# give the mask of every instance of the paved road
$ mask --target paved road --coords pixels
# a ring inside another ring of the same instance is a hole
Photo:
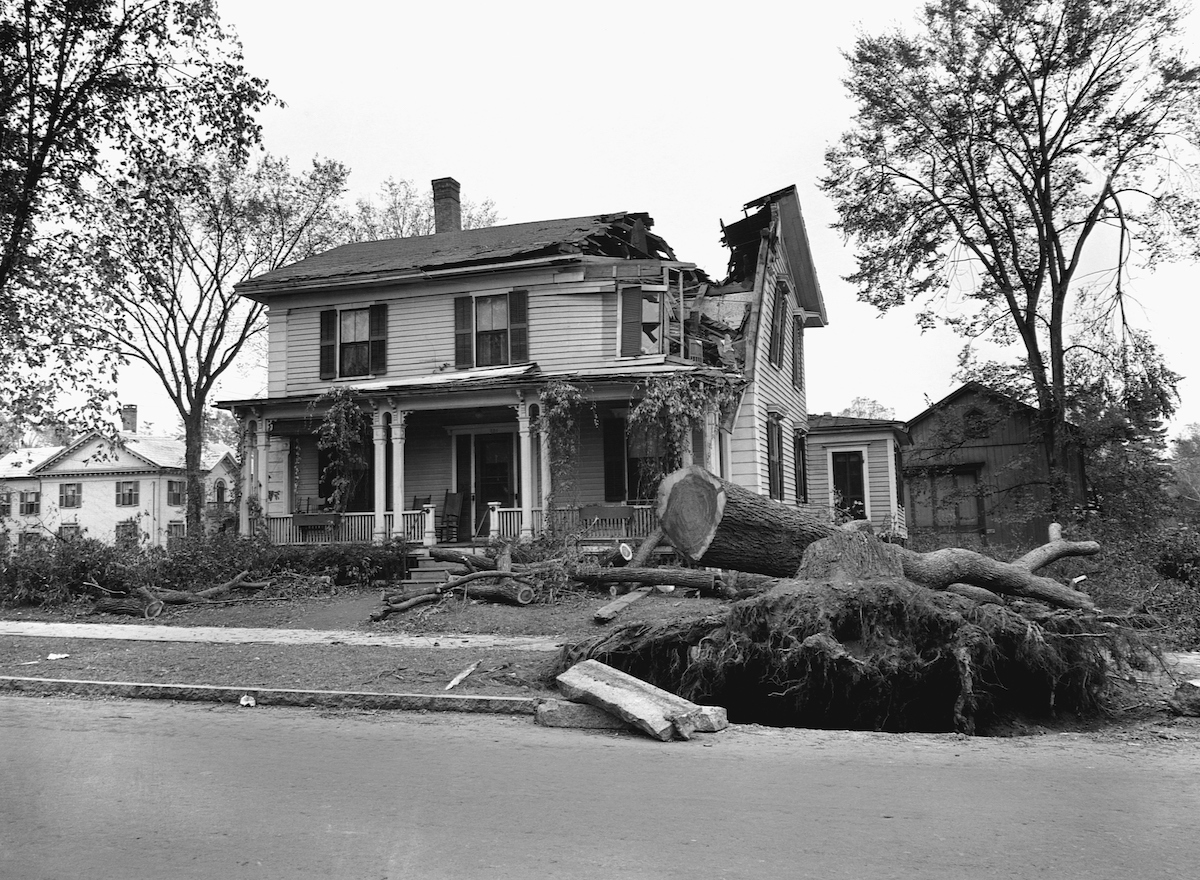
[[[583,878],[861,878],[919,877],[1194,878],[1200,855],[1194,820],[1200,813],[1200,760],[1193,743],[1099,744],[1071,734],[994,742],[945,736],[902,736],[741,728],[669,745],[636,736],[538,728],[525,719],[408,714],[357,714],[0,697],[0,877],[11,878]]]

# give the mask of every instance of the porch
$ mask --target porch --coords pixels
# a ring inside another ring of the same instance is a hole
[[[398,517],[389,511],[383,515],[383,529],[376,531],[376,513],[366,513],[265,515],[266,533],[272,543],[281,545],[402,540],[411,544],[434,546],[440,543],[464,543],[461,533],[449,537],[440,526],[436,506],[428,504],[419,509],[401,511]],[[585,506],[555,509],[552,521],[547,525],[541,508],[532,509],[530,528],[526,533],[523,511],[519,508],[504,507],[498,502],[489,502],[479,527],[467,539],[473,543],[502,539],[516,540],[525,535],[542,536],[550,525],[558,533],[582,540],[608,541],[620,539],[641,540],[657,527],[655,508],[650,504]]]

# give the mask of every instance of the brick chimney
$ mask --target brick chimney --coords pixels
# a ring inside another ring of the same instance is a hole
[[[136,405],[128,404],[122,406],[120,411],[122,431],[133,433],[137,433],[138,419],[138,408]]]
[[[461,230],[460,183],[452,178],[446,177],[432,180],[435,222],[435,233],[457,232]]]

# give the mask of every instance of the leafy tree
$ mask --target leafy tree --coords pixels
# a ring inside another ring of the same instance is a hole
[[[850,405],[838,413],[838,416],[873,419],[895,419],[895,408],[888,407],[876,400],[871,398],[861,396],[853,399]]]
[[[376,199],[359,199],[351,216],[348,231],[352,241],[369,241],[434,234],[434,205],[431,191],[420,192],[411,181],[388,178],[382,185]],[[489,199],[479,204],[467,201],[462,204],[461,220],[463,229],[472,229],[495,225],[498,219],[494,203]]]
[[[1200,202],[1185,181],[1196,160],[1200,73],[1178,47],[1184,10],[1171,0],[937,0],[926,5],[921,30],[914,37],[898,31],[860,37],[850,54],[846,84],[858,110],[853,124],[826,156],[828,173],[821,183],[839,210],[838,228],[857,245],[857,271],[847,278],[859,287],[859,298],[885,310],[910,302],[920,302],[919,324],[934,326],[940,305],[951,290],[965,299],[959,314],[940,317],[961,334],[1018,350],[1021,372],[1039,408],[1041,440],[1053,474],[1064,476],[1069,436],[1071,354],[1075,330],[1119,341],[1114,355],[1134,384],[1157,383],[1142,399],[1158,403],[1160,416],[1171,415],[1175,376],[1141,362],[1154,348],[1126,334],[1127,271],[1135,244],[1148,263],[1182,254],[1197,255]]]
[[[0,4],[0,393],[13,412],[47,411],[60,389],[82,383],[97,398],[115,379],[115,360],[85,355],[96,340],[96,326],[87,320],[89,290],[78,271],[91,255],[80,244],[77,232],[88,225],[94,188],[127,163],[150,168],[180,149],[213,149],[239,160],[260,137],[254,114],[273,99],[264,81],[246,74],[238,41],[221,27],[214,3],[209,0],[25,0]]]
[[[1186,426],[1183,431],[1172,443],[1172,460],[1174,483],[1174,494],[1193,511],[1200,511],[1200,423],[1193,423]]]
[[[293,174],[286,161],[266,157],[252,170],[244,170],[224,160],[199,161],[125,180],[107,192],[107,206],[95,236],[96,252],[110,256],[101,266],[100,283],[112,316],[97,315],[113,351],[147,365],[159,379],[184,425],[188,488],[187,519],[189,532],[201,526],[204,499],[201,462],[211,394],[248,341],[265,331],[265,306],[238,295],[235,284],[327,248],[339,233],[336,210],[348,171],[338,162],[317,160],[305,173]]]

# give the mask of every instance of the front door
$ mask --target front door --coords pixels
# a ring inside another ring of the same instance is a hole
[[[473,521],[476,535],[487,534],[488,503],[495,501],[505,508],[514,507],[518,478],[514,448],[514,434],[509,431],[483,434],[460,435],[457,459],[457,483],[460,492],[471,486],[473,493]]]

